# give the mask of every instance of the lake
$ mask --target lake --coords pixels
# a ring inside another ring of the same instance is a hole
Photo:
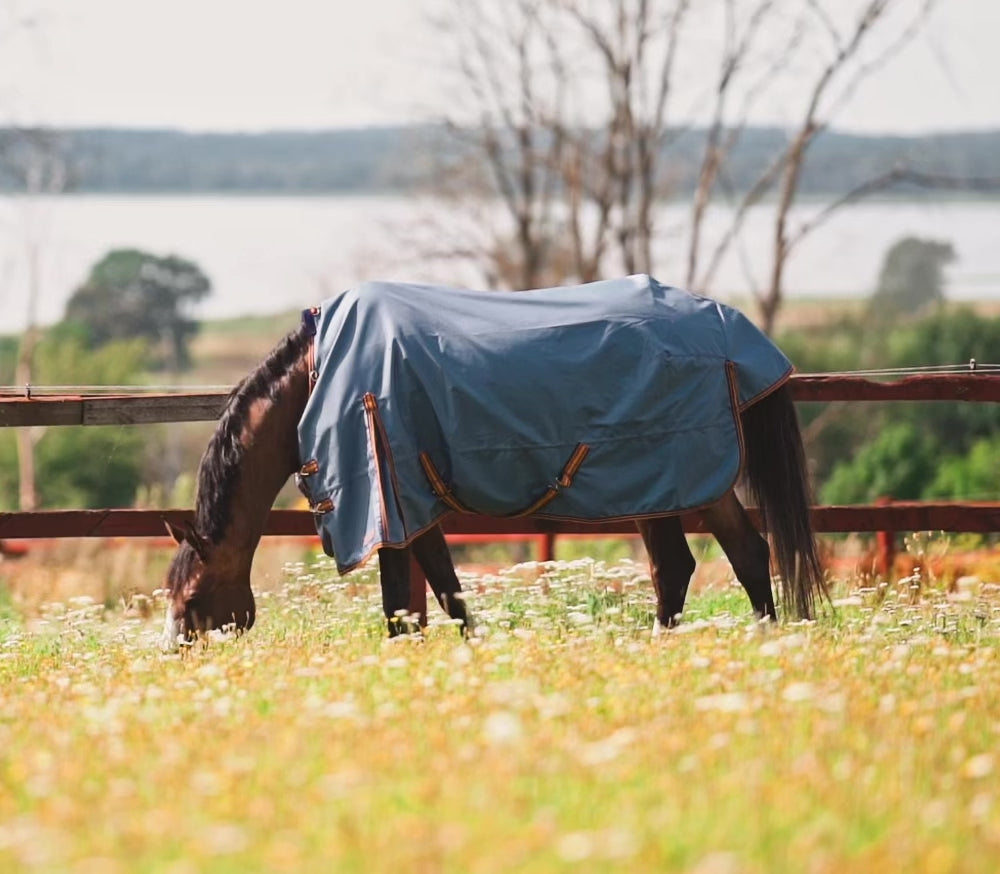
[[[27,322],[33,259],[37,266],[37,322],[58,321],[68,298],[90,269],[111,247],[138,247],[159,254],[172,253],[196,261],[214,282],[213,292],[197,312],[204,318],[270,313],[308,305],[366,278],[390,278],[479,286],[484,282],[472,266],[448,256],[469,243],[463,234],[474,222],[436,202],[399,197],[159,196],[72,195],[52,197],[0,197],[0,334],[20,331]],[[873,289],[886,248],[902,236],[913,235],[951,241],[959,258],[948,270],[948,297],[973,300],[1000,298],[1000,200],[954,200],[950,201],[871,201],[843,210],[803,242],[788,266],[786,287],[790,296],[866,297]],[[771,211],[765,206],[749,214],[740,248],[725,263],[711,292],[721,297],[746,296],[754,278],[759,284],[767,274]],[[668,203],[660,209],[655,272],[660,281],[680,283],[684,277],[686,205]],[[723,228],[727,209],[718,206],[708,230]],[[808,203],[795,209],[793,226],[818,208]]]

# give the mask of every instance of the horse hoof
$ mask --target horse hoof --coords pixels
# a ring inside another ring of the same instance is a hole
[[[663,623],[657,618],[655,619],[652,634],[653,638],[667,635],[669,631],[677,627],[680,623],[681,613],[676,613],[667,623]]]
[[[471,616],[466,616],[459,627],[461,637],[466,641],[475,635],[476,628],[476,624]]]

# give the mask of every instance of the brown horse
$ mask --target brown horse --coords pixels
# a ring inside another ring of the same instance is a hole
[[[179,547],[167,574],[168,604],[164,642],[170,645],[214,628],[250,629],[255,620],[255,603],[250,584],[251,564],[273,501],[287,479],[302,470],[297,429],[311,392],[314,369],[313,328],[305,324],[288,335],[230,395],[216,431],[201,460],[193,525],[168,526]],[[739,409],[743,483],[749,498],[760,507],[764,530],[770,534],[785,610],[803,619],[813,616],[816,598],[826,592],[810,522],[804,456],[798,422],[786,383]],[[469,618],[441,526],[434,524],[398,548],[378,548],[383,604],[390,635],[403,630],[397,617],[406,610],[409,598],[410,549],[445,612],[468,628]],[[733,490],[700,511],[706,525],[720,543],[758,618],[777,619],[770,574],[771,547],[755,528]],[[640,518],[635,521],[648,552],[650,571],[657,598],[657,626],[672,627],[682,612],[695,562],[684,537],[679,514]]]

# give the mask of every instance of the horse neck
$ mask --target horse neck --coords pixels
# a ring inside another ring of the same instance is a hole
[[[271,398],[263,398],[252,405],[249,421],[243,432],[244,453],[231,505],[231,515],[224,540],[219,547],[232,549],[239,563],[245,562],[248,570],[254,552],[264,531],[270,510],[279,491],[299,466],[297,426],[308,398],[308,378],[306,365],[303,361],[283,380],[284,384]]]

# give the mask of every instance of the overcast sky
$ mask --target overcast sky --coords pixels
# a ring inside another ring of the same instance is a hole
[[[439,63],[439,37],[426,21],[428,4],[442,0],[45,0],[0,0],[0,97],[0,119],[25,124],[179,127],[194,130],[247,130],[344,127],[431,118],[444,111]],[[1000,127],[1000,0],[941,0],[927,28],[893,64],[864,86],[835,122],[838,128],[868,132],[914,132]],[[761,123],[782,123],[789,107],[769,105],[754,120]],[[10,34],[11,12],[37,20],[32,30]]]

